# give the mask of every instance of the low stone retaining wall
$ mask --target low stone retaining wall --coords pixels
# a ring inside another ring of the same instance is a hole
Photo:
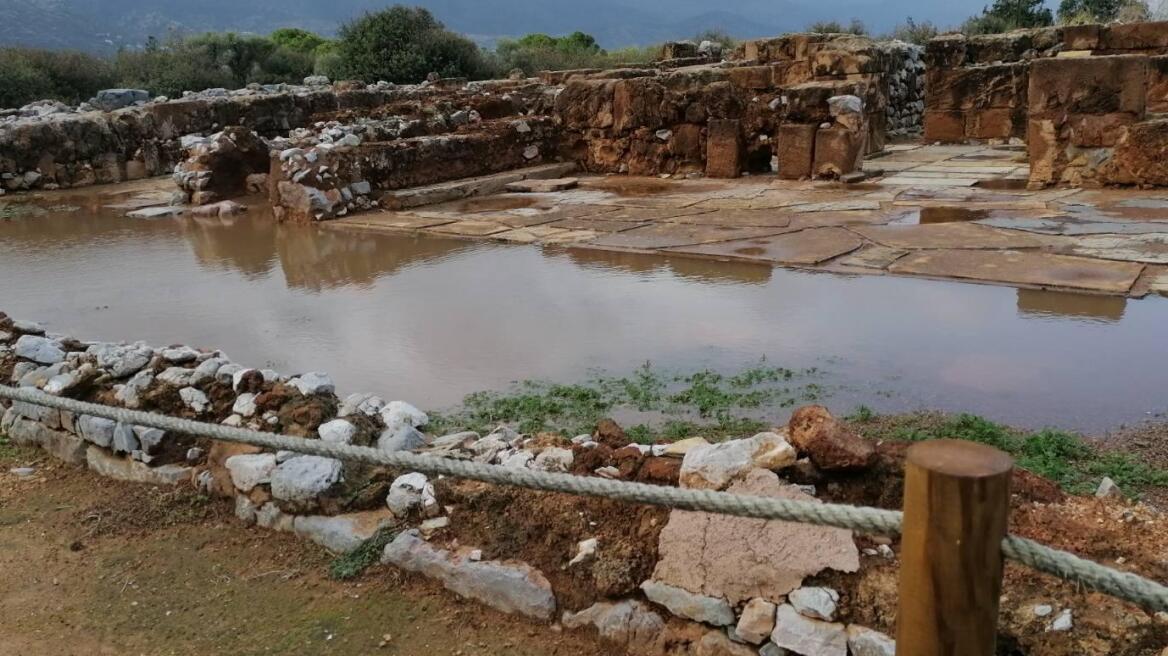
[[[473,493],[452,491],[451,482],[312,456],[217,442],[17,402],[4,409],[0,431],[17,444],[41,447],[54,456],[112,478],[156,485],[189,485],[233,500],[239,520],[265,528],[294,532],[338,553],[354,550],[383,527],[398,531],[383,551],[381,562],[435,579],[453,592],[503,611],[576,629],[590,626],[629,654],[763,655],[892,655],[894,643],[882,633],[841,622],[838,591],[805,581],[825,571],[856,572],[861,555],[851,531],[677,511],[667,514],[656,549],[623,551],[611,531],[636,532],[632,526],[583,528],[594,535],[558,557],[563,570],[618,577],[629,563],[649,558],[648,579],[631,579],[632,588],[614,598],[590,596],[562,586],[571,577],[515,559],[486,556],[450,524]],[[852,470],[870,465],[876,453],[870,445],[845,431],[820,407],[797,412],[790,428],[712,445],[699,438],[669,445],[631,445],[613,423],[599,425],[596,433],[568,440],[551,435],[527,436],[503,426],[490,434],[459,433],[437,437],[422,434],[428,416],[407,403],[360,393],[338,398],[328,375],[316,371],[292,376],[236,365],[221,353],[180,346],[157,348],[142,344],[91,343],[48,332],[35,323],[11,320],[0,312],[0,383],[34,387],[49,393],[212,422],[329,441],[410,450],[513,467],[642,480],[789,498],[814,499],[814,489],[790,485],[776,473],[793,467]]]

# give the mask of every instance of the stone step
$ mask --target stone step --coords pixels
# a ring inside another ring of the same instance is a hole
[[[426,186],[403,189],[386,192],[381,197],[382,208],[397,210],[412,208],[476,196],[490,195],[503,192],[509,184],[527,180],[536,180],[559,179],[576,170],[576,162],[564,162],[547,164],[508,171],[491,175],[460,179]]]

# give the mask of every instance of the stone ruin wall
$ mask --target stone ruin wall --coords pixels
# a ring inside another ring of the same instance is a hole
[[[108,112],[44,102],[0,113],[0,190],[48,189],[132,180],[175,172],[179,189],[198,204],[270,186],[272,198],[281,199],[280,182],[299,175],[305,189],[290,191],[288,205],[298,217],[316,213],[329,218],[365,204],[335,197],[353,183],[384,191],[544,162],[579,160],[587,170],[641,174],[699,173],[727,177],[754,171],[770,171],[782,146],[779,125],[791,122],[832,123],[828,97],[852,94],[864,99],[862,134],[850,139],[852,150],[878,151],[888,135],[910,134],[920,124],[921,49],[897,42],[881,43],[847,35],[793,35],[749,43],[723,62],[717,49],[672,43],[654,65],[608,70],[544,72],[539,77],[467,83],[456,78],[400,87],[344,82],[331,86],[254,86],[236,91],[210,90],[175,100],[139,100],[132,106]],[[262,141],[273,151],[328,149],[327,163],[307,162],[293,156],[264,168],[256,164]],[[322,136],[337,129],[361,141],[342,144]],[[851,169],[843,162],[824,167],[829,176]],[[269,184],[248,183],[249,176],[273,174]],[[318,179],[319,167],[327,166],[334,182]],[[334,167],[353,179],[337,182]],[[249,129],[262,139],[243,136],[236,128]],[[707,167],[710,141],[714,163]]]

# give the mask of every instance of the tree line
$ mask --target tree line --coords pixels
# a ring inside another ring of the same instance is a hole
[[[221,33],[149,39],[140,49],[124,50],[107,59],[81,53],[0,47],[0,107],[18,107],[35,100],[52,99],[75,104],[90,98],[100,89],[115,87],[141,88],[160,96],[179,97],[185,92],[219,87],[233,89],[252,84],[299,83],[309,75],[324,75],[334,80],[356,79],[368,82],[418,83],[434,72],[444,77],[499,78],[518,68],[528,75],[544,70],[611,67],[619,64],[651,62],[661,50],[658,46],[611,51],[601,48],[592,36],[579,32],[557,37],[540,33],[498,41],[492,49],[482,48],[464,36],[450,31],[425,8],[397,5],[381,11],[368,13],[342,26],[334,40],[296,28],[279,29],[267,36]],[[1054,24],[1055,17],[1041,0],[998,0],[964,23],[959,30],[971,35]],[[1149,11],[1143,0],[1062,0],[1058,12],[1059,23],[1074,23],[1147,20]],[[922,44],[942,31],[933,24],[909,19],[885,36]],[[808,31],[867,34],[864,24],[855,19],[848,24],[821,22],[809,26]],[[723,32],[709,31],[695,36],[696,41],[708,39],[733,48],[734,40]]]

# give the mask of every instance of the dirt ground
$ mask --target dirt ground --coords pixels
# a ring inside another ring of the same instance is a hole
[[[405,578],[389,568],[374,566],[356,581],[341,583],[327,579],[328,552],[291,535],[246,528],[235,521],[226,502],[102,479],[82,469],[57,463],[40,452],[6,448],[0,452],[0,624],[0,654],[24,656],[234,654],[415,654],[568,656],[606,652],[586,634],[563,636],[547,628],[464,602],[419,578]],[[18,478],[8,469],[31,464],[38,468],[34,477]]]

